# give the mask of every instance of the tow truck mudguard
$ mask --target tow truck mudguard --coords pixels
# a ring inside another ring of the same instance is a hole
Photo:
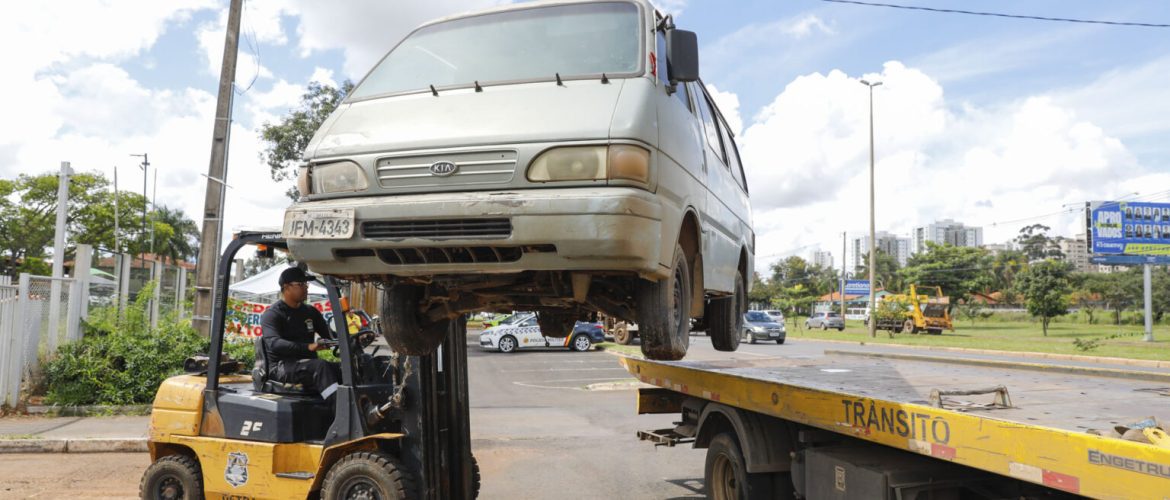
[[[773,417],[752,412],[745,411],[722,404],[694,398],[684,403],[684,407],[697,403],[701,405],[694,448],[707,448],[711,440],[719,433],[726,430],[733,430],[744,456],[747,473],[789,472],[791,468],[793,445],[791,425]]]

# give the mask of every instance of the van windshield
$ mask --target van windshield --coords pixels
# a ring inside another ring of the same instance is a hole
[[[615,75],[636,73],[641,67],[638,7],[632,3],[614,2],[553,6],[502,12],[458,19],[421,28],[406,38],[375,67],[352,93],[353,99],[426,89],[470,85],[477,81],[482,85],[502,81],[554,80],[557,73],[563,78],[587,75]]]

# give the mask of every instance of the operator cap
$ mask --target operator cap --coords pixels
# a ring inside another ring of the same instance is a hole
[[[288,283],[317,281],[315,277],[307,275],[302,269],[295,267],[291,267],[281,272],[277,283],[282,287]]]

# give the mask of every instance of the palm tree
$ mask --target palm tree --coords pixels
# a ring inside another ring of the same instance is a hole
[[[154,219],[156,226],[154,246],[156,255],[168,257],[170,264],[196,257],[200,233],[195,222],[178,209],[172,209],[165,206],[160,206],[155,210]]]

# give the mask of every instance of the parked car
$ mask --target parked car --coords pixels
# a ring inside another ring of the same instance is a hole
[[[526,348],[566,348],[577,351],[588,351],[597,343],[604,341],[604,331],[599,323],[581,322],[575,323],[573,334],[563,337],[551,337],[543,335],[536,316],[531,314],[521,321],[509,324],[504,324],[484,330],[480,335],[480,345],[485,349],[492,349],[507,353]]]
[[[538,310],[538,322],[547,337],[568,338],[577,320],[598,312],[640,325],[641,349],[651,359],[682,359],[688,350],[690,318],[705,317],[716,350],[733,351],[738,345],[755,252],[747,183],[732,131],[699,78],[697,35],[677,28],[647,0],[570,0],[561,2],[525,2],[429,22],[407,35],[361,80],[323,124],[306,147],[298,181],[299,199],[285,213],[283,229],[293,256],[317,273],[381,283],[386,291],[381,314],[388,343],[398,353],[421,356],[434,351],[445,336],[449,322],[473,310],[511,308]]]
[[[778,344],[784,344],[786,337],[786,330],[783,324],[774,321],[772,317],[764,312],[760,311],[748,311],[744,316],[744,322],[743,335],[750,343],[754,344],[757,340],[774,341]]]
[[[761,312],[763,312],[773,319],[773,321],[782,325],[785,325],[785,319],[782,311],[778,310],[765,310]]]
[[[818,328],[825,330],[832,328],[843,331],[845,327],[844,320],[838,312],[820,312],[813,315],[808,318],[805,325],[808,329]]]

